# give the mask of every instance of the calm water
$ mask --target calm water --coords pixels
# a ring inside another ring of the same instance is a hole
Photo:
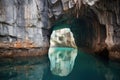
[[[72,48],[51,48],[49,52],[48,56],[38,57],[20,58],[0,58],[0,80],[120,80],[120,63],[110,61],[101,59],[88,54],[82,52]]]

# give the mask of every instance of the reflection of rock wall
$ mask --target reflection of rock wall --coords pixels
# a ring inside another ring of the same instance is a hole
[[[45,74],[46,76],[47,71],[49,68],[49,62],[47,56],[43,56],[41,57],[32,57],[26,58],[27,57],[22,58],[22,57],[17,58],[19,57],[15,58],[0,58],[0,62],[1,62],[0,64],[4,64],[5,65],[1,65],[0,68],[0,79],[3,80],[43,80],[44,76]],[[10,66],[7,65],[10,64]]]
[[[55,30],[52,32],[50,42],[50,46],[52,47],[56,47],[54,46],[59,47],[57,46],[66,47],[76,47],[75,41],[72,33],[70,29],[68,28],[62,28],[64,29]]]
[[[74,64],[75,59],[77,55],[77,49],[71,48],[50,48],[49,51],[48,55],[49,55],[50,62],[51,66],[50,67],[53,74],[61,76],[66,76],[72,71]]]

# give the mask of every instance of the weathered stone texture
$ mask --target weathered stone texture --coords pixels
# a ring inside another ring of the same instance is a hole
[[[49,24],[48,13],[48,5],[47,0],[0,0],[0,43],[8,42],[7,43],[7,44],[11,44],[12,42],[12,45],[7,45],[10,47],[20,48],[25,47],[23,48],[36,47],[49,47],[49,38],[47,36],[50,34],[43,34],[44,32],[48,32],[48,28],[51,27],[47,24]],[[16,45],[18,43],[22,46],[16,46]],[[27,45],[25,44],[30,44],[33,46]],[[0,44],[0,47],[3,47],[3,45],[1,46]]]
[[[98,22],[106,27],[106,40],[102,39],[103,40],[104,40],[102,44],[106,44],[109,51],[109,52],[116,52],[120,54],[119,50],[120,44],[120,1],[118,0],[0,0],[0,47],[7,47],[22,48],[45,47],[49,47],[49,35],[50,37],[49,29],[51,28],[51,24],[50,20],[53,19],[52,23],[57,20],[63,17],[64,14],[71,9],[73,9],[72,13],[67,13],[68,15],[74,13],[74,10],[80,10],[82,11],[77,11],[77,14],[84,14],[81,16],[84,16],[88,18],[91,16],[94,18],[98,19]],[[95,41],[98,41],[98,44],[94,43],[92,44],[99,46],[101,37],[97,36],[98,39]],[[92,14],[91,12],[86,15],[86,13],[84,13],[88,10],[92,10]],[[99,48],[103,47],[102,46],[101,44]],[[98,27],[94,29],[96,29],[99,27],[97,26],[95,27]],[[93,22],[93,24],[95,23],[97,22]],[[98,33],[100,32],[98,29]],[[94,16],[95,14],[96,16],[96,17]],[[102,33],[99,34],[102,35]]]
[[[26,57],[24,56],[28,57],[35,56],[40,56],[44,55],[48,53],[48,48],[28,48],[30,49],[22,48],[0,48],[0,57],[9,57],[7,58],[12,57]]]
[[[64,29],[55,30],[52,32],[50,40],[50,47],[72,47],[77,48],[73,35],[73,34],[69,28],[62,28]]]
[[[106,34],[107,36],[105,41],[107,45],[107,47],[110,53],[109,55],[113,57],[113,53],[114,53],[114,57],[118,58],[118,57],[120,53],[119,49],[120,45],[120,29],[119,31],[120,27],[120,14],[119,16],[120,12],[120,1],[118,0],[113,1],[115,0],[99,0],[99,2],[94,5],[92,9],[93,9],[93,10],[96,14],[98,17],[100,24],[102,24],[106,26]]]
[[[118,0],[61,0],[63,9],[63,11],[69,10],[70,9],[69,5],[72,1],[72,3],[71,7],[73,4],[74,9],[81,10],[83,11],[80,12],[83,12],[82,16],[87,16],[86,19],[87,19],[91,18],[92,19],[91,17],[98,19],[98,23],[99,23],[104,26],[105,26],[106,30],[106,38],[104,39],[102,39],[102,44],[100,40],[103,37],[101,37],[103,34],[104,37],[103,33],[100,32],[100,30],[98,30],[98,35],[93,37],[94,40],[96,36],[98,39],[93,42],[92,44],[97,47],[93,49],[97,49],[97,51],[101,50],[101,48],[105,48],[105,45],[107,45],[106,47],[109,51],[110,52],[109,55],[112,55],[115,51],[115,57],[117,52],[117,54],[120,54],[119,48],[120,46],[120,28],[119,30],[120,26],[120,1]],[[95,24],[97,23],[96,22],[92,22],[93,26],[94,24],[95,26],[94,30],[97,31],[97,27],[99,29],[102,29],[98,27],[100,26]],[[88,11],[89,12],[89,9],[93,10],[91,11],[93,12],[87,13],[86,14],[87,9]],[[54,5],[58,2],[56,1],[60,1],[60,0],[56,0],[54,3]],[[78,10],[77,13],[77,14],[81,14]],[[85,8],[83,9],[82,8],[83,4]],[[92,14],[95,13],[94,15]],[[73,10],[72,12],[74,12]],[[95,15],[97,16],[94,16]]]

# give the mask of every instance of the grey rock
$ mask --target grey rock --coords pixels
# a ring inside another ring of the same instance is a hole
[[[50,0],[52,4],[54,4],[59,0]]]
[[[22,42],[20,43],[25,42],[26,42],[26,39],[29,39],[29,41],[35,44],[35,47],[48,47],[49,43],[48,40],[44,39],[46,38],[48,39],[47,35],[49,34],[44,34],[45,35],[47,36],[43,36],[43,32],[42,34],[43,30],[41,29],[46,29],[50,28],[49,22],[49,18],[47,14],[48,14],[48,4],[47,0],[0,0],[0,5],[1,3],[0,8],[0,35],[5,37],[1,37],[1,38],[0,42],[4,42],[4,41],[8,42],[8,43],[12,41],[16,42],[20,40]],[[10,36],[15,38],[17,39],[11,40],[12,38],[7,37]],[[13,42],[12,44],[14,45]],[[15,40],[17,41],[14,41]],[[48,42],[45,42],[46,41]]]
[[[57,3],[57,4],[52,7],[52,11],[54,16],[55,16],[56,19],[58,19],[60,15],[61,15],[63,11],[62,6],[60,2]]]

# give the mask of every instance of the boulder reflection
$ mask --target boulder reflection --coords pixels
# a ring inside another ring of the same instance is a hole
[[[50,47],[49,52],[48,56],[49,54],[50,63],[50,67],[51,71],[54,75],[63,76],[67,76],[72,70],[74,65],[75,59],[77,55],[77,49],[71,48],[66,48],[58,47],[60,48],[56,47],[58,48],[51,48]]]

